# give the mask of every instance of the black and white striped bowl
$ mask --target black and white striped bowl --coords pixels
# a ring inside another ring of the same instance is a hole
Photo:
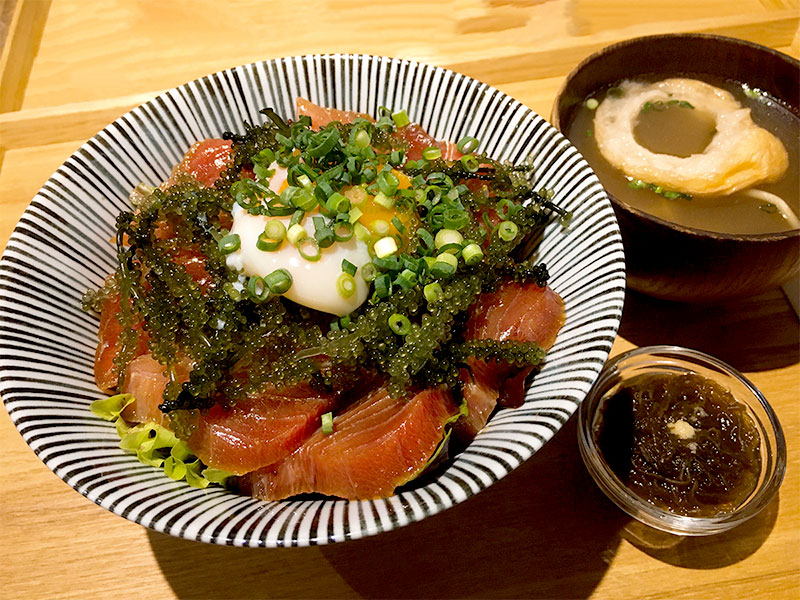
[[[55,172],[32,201],[11,236],[0,265],[0,393],[19,432],[42,461],[73,488],[106,509],[152,529],[188,539],[221,544],[268,547],[322,544],[371,535],[412,523],[459,503],[499,480],[540,449],[567,420],[588,393],[610,351],[621,316],[625,284],[623,251],[616,220],[603,188],[578,152],[537,114],[494,88],[452,71],[410,61],[369,56],[327,55],[285,58],[246,65],[210,75],[164,93],[113,122],[86,143]],[[569,229],[549,224],[534,254],[548,265],[552,285],[565,299],[567,320],[542,370],[534,378],[521,408],[500,410],[474,441],[435,481],[375,502],[321,499],[262,502],[217,488],[198,490],[173,481],[120,450],[114,426],[93,416],[87,406],[101,396],[92,379],[98,321],[79,307],[84,290],[99,286],[114,267],[112,238],[116,213],[126,208],[129,191],[141,182],[159,183],[194,141],[242,129],[242,121],[263,122],[259,109],[269,106],[289,119],[298,95],[320,104],[374,114],[383,106],[407,109],[409,116],[437,138],[453,140],[473,134],[487,154],[516,163],[533,157],[536,185],[554,189],[557,203],[575,213]]]

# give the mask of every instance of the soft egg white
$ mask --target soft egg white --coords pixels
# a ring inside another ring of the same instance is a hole
[[[285,268],[293,277],[293,284],[283,297],[306,307],[339,316],[346,315],[360,306],[367,299],[369,287],[360,275],[361,267],[371,261],[367,245],[354,237],[346,242],[335,242],[330,247],[320,249],[320,258],[316,263],[303,258],[295,247],[286,239],[276,251],[263,251],[257,248],[258,237],[264,230],[268,220],[280,220],[288,230],[290,217],[270,217],[251,214],[235,203],[232,210],[233,222],[231,233],[239,235],[241,244],[239,250],[229,255],[227,259],[228,267],[246,276],[258,276],[265,277],[277,269]],[[342,273],[342,262],[344,258],[358,268],[355,277],[356,292],[348,298],[343,298],[337,289],[337,280]],[[270,188],[277,192],[285,179],[285,170],[278,168],[270,183]],[[311,216],[306,216],[302,224],[308,235],[313,238],[314,228]]]

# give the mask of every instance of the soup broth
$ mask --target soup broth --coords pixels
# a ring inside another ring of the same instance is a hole
[[[584,101],[568,129],[567,136],[592,166],[601,182],[610,194],[636,208],[657,217],[688,227],[721,233],[740,234],[757,234],[781,232],[796,228],[771,199],[770,194],[780,197],[796,215],[800,214],[800,119],[779,102],[760,92],[756,93],[740,83],[705,80],[709,83],[730,92],[743,107],[749,108],[754,122],[777,137],[786,149],[789,159],[788,169],[777,181],[758,185],[726,195],[695,197],[663,190],[657,193],[641,182],[633,181],[603,157],[594,138],[594,119],[596,103]],[[642,108],[634,128],[636,142],[652,152],[684,157],[702,153],[716,133],[714,116],[702,107],[676,101]],[[608,93],[617,93],[618,88],[611,86],[592,95],[593,99],[601,102]]]

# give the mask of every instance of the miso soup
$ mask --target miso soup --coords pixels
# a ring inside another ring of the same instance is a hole
[[[594,136],[596,108],[608,94],[619,94],[619,88],[615,86],[600,90],[582,103],[567,131],[567,136],[587,160],[608,192],[627,204],[652,215],[684,226],[721,233],[742,234],[774,233],[797,228],[797,216],[800,212],[800,119],[778,101],[741,83],[713,81],[706,78],[706,82],[731,93],[742,106],[750,109],[753,122],[778,138],[788,154],[788,168],[777,181],[762,183],[725,195],[693,195],[667,189],[631,177],[609,163],[600,151]],[[666,102],[647,103],[640,108],[633,132],[637,143],[653,153],[681,157],[689,157],[702,154],[716,134],[716,118],[702,106],[694,106],[678,98]]]

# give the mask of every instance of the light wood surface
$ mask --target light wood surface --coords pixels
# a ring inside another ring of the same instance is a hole
[[[629,293],[614,354],[639,345],[674,343],[707,351],[743,370],[771,401],[783,425],[788,443],[788,472],[779,496],[762,514],[731,532],[709,538],[673,538],[637,528],[601,494],[583,467],[577,450],[575,418],[528,462],[499,483],[465,503],[425,521],[372,538],[319,548],[259,550],[207,546],[158,534],[109,513],[78,495],[42,464],[17,433],[4,410],[0,418],[0,598],[483,597],[578,598],[797,598],[800,594],[800,334],[797,318],[780,289],[755,297],[718,306],[676,305]],[[37,55],[17,56],[2,73],[3,86],[14,86],[13,101],[0,116],[0,240],[4,245],[22,211],[47,177],[82,143],[111,120],[158,92],[221,68],[272,57],[330,51],[354,51],[416,59],[454,68],[502,89],[546,117],[563,77],[584,57],[607,44],[642,34],[696,31],[722,33],[758,42],[796,56],[800,55],[800,11],[797,0],[717,0],[491,0],[374,2],[364,0],[314,2],[51,0]],[[46,14],[48,2],[17,0],[11,13]],[[12,21],[7,40],[21,34]]]

